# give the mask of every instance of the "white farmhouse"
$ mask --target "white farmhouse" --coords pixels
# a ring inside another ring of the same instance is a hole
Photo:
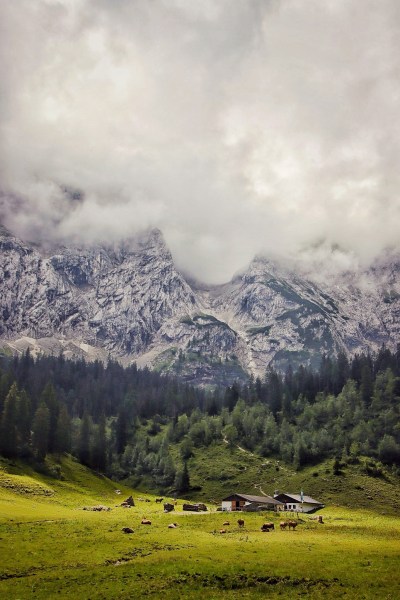
[[[324,507],[324,504],[308,496],[300,494],[277,493],[279,494],[274,494],[274,499],[276,500],[284,506],[283,510],[291,511],[296,512],[300,512],[309,513]]]

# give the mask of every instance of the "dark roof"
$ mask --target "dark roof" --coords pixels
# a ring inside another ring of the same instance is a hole
[[[293,500],[298,503],[304,502],[309,504],[313,504],[322,505],[322,503],[321,502],[314,499],[309,496],[304,495],[302,500],[300,494],[282,493],[283,494],[279,494],[274,498],[279,498],[283,496],[285,496]]]
[[[234,493],[227,497],[222,500],[222,501],[226,501],[232,499],[233,496],[236,496],[249,502],[259,503],[266,504],[279,504],[281,503],[272,497],[268,496],[257,496],[245,494]]]

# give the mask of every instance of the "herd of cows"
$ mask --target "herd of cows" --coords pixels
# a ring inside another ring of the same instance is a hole
[[[291,520],[289,521],[284,521],[280,522],[279,526],[281,530],[289,529],[295,530],[297,526],[297,521]],[[275,526],[273,522],[264,522],[260,529],[263,532],[269,532],[275,529]],[[231,526],[229,521],[225,521],[223,524],[223,528],[219,530],[219,534],[225,534],[229,531],[225,527]],[[142,518],[140,525],[151,525],[152,521],[146,518]],[[237,522],[239,528],[244,528],[246,522],[242,519],[238,519]],[[170,529],[174,529],[178,527],[178,523],[171,523],[166,526]],[[133,529],[126,527],[122,528],[123,533],[133,533]]]
[[[294,530],[297,526],[297,521],[292,520],[288,521],[282,521],[279,526],[281,530],[290,529]],[[266,522],[261,526],[260,530],[263,532],[269,532],[275,529],[275,526],[273,522]],[[244,519],[238,519],[237,522],[239,528],[243,528],[245,524]],[[227,533],[227,529],[220,529],[219,534],[223,534]],[[229,526],[230,522],[226,520],[223,524],[223,527]]]
[[[279,527],[282,531],[287,530],[295,530],[299,522],[295,520],[288,520],[279,522]],[[207,511],[207,507],[203,504],[183,504],[183,510],[194,511]],[[275,524],[272,522],[265,522],[260,526],[260,531],[265,532],[269,532],[275,529]],[[167,513],[175,510],[178,501],[174,501],[174,503],[168,503],[164,504],[164,512]],[[224,534],[228,533],[228,529],[225,528],[230,526],[230,521],[224,521],[219,532],[220,534]],[[131,507],[135,506],[134,499],[130,497],[119,506]],[[143,517],[140,523],[142,525],[151,525],[152,521],[146,517]],[[244,528],[245,524],[244,519],[240,518],[236,521],[239,529]],[[309,518],[317,520],[319,523],[323,523],[322,515],[311,517]],[[178,523],[171,523],[166,526],[170,529],[174,529],[178,527]],[[121,529],[125,533],[133,533],[132,529],[128,527],[125,527]],[[164,498],[156,498],[155,502],[159,504],[163,502]],[[148,502],[150,501],[148,499],[138,498],[139,501]]]

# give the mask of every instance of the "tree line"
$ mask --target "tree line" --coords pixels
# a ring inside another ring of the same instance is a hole
[[[284,374],[269,367],[264,378],[250,378],[248,383],[208,391],[183,384],[176,379],[133,366],[125,368],[111,359],[107,364],[67,360],[61,356],[32,358],[29,351],[19,357],[0,356],[0,452],[3,456],[43,461],[47,453],[71,452],[85,465],[117,478],[132,477],[138,482],[146,479],[161,489],[174,486],[181,491],[188,483],[188,463],[195,449],[223,441],[230,447],[238,444],[265,457],[276,457],[299,468],[333,456],[355,461],[359,455],[370,456],[388,464],[400,465],[400,348],[394,353],[383,347],[376,355],[360,354],[349,360],[343,353],[334,358],[323,356],[318,371],[302,365],[296,372],[289,366]]]

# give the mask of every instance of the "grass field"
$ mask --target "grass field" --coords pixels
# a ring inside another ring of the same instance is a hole
[[[0,472],[0,597],[12,600],[33,598],[122,599],[147,597],[168,599],[261,598],[375,598],[397,600],[400,596],[400,518],[380,512],[329,505],[322,512],[325,523],[321,525],[303,515],[296,531],[281,531],[278,526],[280,518],[267,513],[266,519],[276,521],[276,530],[266,534],[259,531],[266,515],[248,513],[244,515],[245,527],[240,531],[236,522],[238,515],[217,512],[213,506],[208,513],[183,513],[180,500],[175,513],[164,514],[161,504],[156,504],[153,497],[127,489],[91,473],[71,459],[63,459],[61,466],[63,480],[50,478],[21,467],[6,465]],[[137,506],[127,509],[116,505],[132,493]],[[112,508],[109,512],[84,511],[82,507],[103,504]],[[226,534],[219,534],[224,519],[231,521]],[[143,516],[152,520],[152,526],[139,525]],[[133,534],[125,534],[120,530],[127,526],[135,530]],[[170,522],[178,523],[178,529],[167,529]],[[118,486],[122,494],[115,494]],[[138,500],[139,496],[150,501]]]

